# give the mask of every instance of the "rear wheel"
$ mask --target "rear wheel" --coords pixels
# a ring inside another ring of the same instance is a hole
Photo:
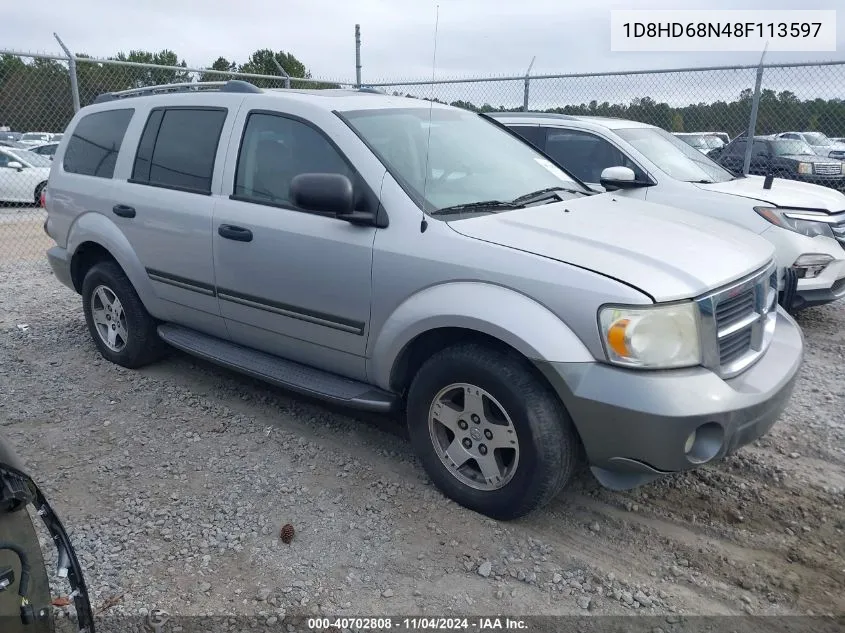
[[[563,406],[547,384],[534,374],[527,361],[515,353],[475,344],[465,344],[446,349],[432,356],[417,373],[409,390],[407,411],[410,437],[427,473],[440,490],[461,505],[497,519],[518,518],[547,503],[568,483],[576,466],[579,446],[576,432]]]
[[[41,195],[47,183],[43,182],[37,185],[34,192],[34,203],[37,207],[41,205]]]
[[[105,358],[119,365],[129,368],[141,367],[159,358],[165,348],[156,331],[157,323],[147,311],[122,269],[114,261],[104,261],[93,266],[86,274],[82,286],[83,306],[87,325],[96,346]]]

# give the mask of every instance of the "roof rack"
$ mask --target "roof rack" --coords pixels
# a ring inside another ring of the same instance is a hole
[[[251,83],[241,80],[230,80],[226,81],[192,82],[159,85],[100,94],[92,103],[101,103],[129,97],[144,96],[167,93],[180,92],[215,91],[237,93],[259,93],[264,91]]]

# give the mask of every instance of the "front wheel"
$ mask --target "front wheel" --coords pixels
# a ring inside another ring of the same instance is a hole
[[[512,352],[474,344],[467,344],[444,349],[425,362],[413,380],[408,396],[407,416],[411,441],[428,475],[442,492],[463,506],[494,518],[506,520],[518,518],[546,504],[568,483],[578,462],[578,438],[568,414],[549,386],[535,375],[527,361]]]

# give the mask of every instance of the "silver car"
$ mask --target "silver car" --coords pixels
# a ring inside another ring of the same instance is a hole
[[[493,517],[511,520],[545,503],[567,484],[582,456],[602,484],[619,490],[715,461],[769,431],[789,399],[802,358],[803,334],[776,302],[778,281],[771,244],[751,232],[683,210],[594,192],[498,125],[478,115],[449,106],[355,90],[262,90],[246,82],[178,85],[103,95],[75,115],[55,155],[46,195],[47,232],[57,243],[47,254],[56,277],[82,296],[82,306],[94,343],[105,358],[132,369],[154,361],[170,346],[307,396],[363,409],[404,414],[415,451],[433,482],[458,503]]]

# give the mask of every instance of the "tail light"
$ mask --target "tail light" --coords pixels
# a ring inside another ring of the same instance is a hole
[[[42,190],[40,194],[40,207],[42,208],[46,208],[46,188]]]

